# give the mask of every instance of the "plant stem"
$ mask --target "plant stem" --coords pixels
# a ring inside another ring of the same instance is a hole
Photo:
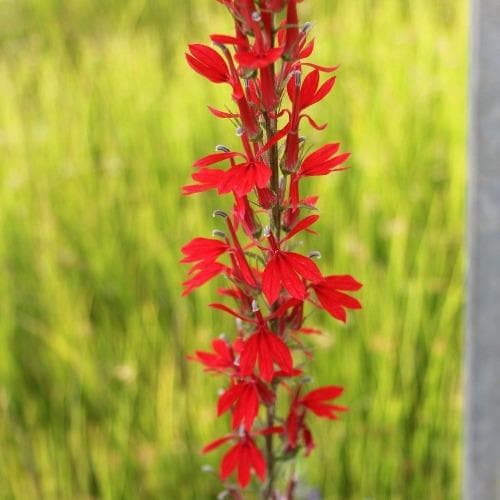
[[[269,151],[269,165],[271,169],[271,175],[270,186],[271,190],[275,196],[275,200],[271,212],[271,229],[278,242],[280,241],[281,221],[280,196],[279,173],[279,168],[278,145],[274,144]],[[275,459],[273,451],[273,434],[269,434],[265,436],[266,444],[267,482],[262,494],[263,500],[273,500],[274,496],[273,490],[275,478]],[[267,141],[270,141],[277,132],[277,118],[267,113],[264,113],[266,134]],[[266,407],[267,415],[267,428],[274,427],[276,407],[274,403]],[[271,46],[274,46],[274,19],[271,28]],[[277,334],[277,322],[272,321],[271,326],[272,330]],[[271,69],[272,79],[275,80],[275,67],[273,63]],[[272,383],[272,391],[275,395],[277,387],[275,383]]]

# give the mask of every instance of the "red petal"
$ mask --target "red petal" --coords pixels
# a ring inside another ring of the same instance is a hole
[[[279,255],[279,271],[280,279],[284,287],[289,293],[293,297],[300,300],[305,300],[306,291],[305,286],[302,280],[297,274],[291,260],[290,262],[283,253]]]
[[[262,290],[267,299],[269,304],[273,304],[277,299],[279,295],[281,288],[281,284],[280,273],[277,261],[277,257],[273,256],[267,265],[262,275]]]
[[[255,172],[255,183],[256,187],[261,188],[265,188],[268,184],[271,177],[271,169],[264,163],[259,162],[255,162],[254,166]]]
[[[310,154],[303,160],[302,165],[303,168],[313,167],[317,164],[320,164],[326,161],[330,158],[337,153],[340,148],[340,143],[331,143],[323,146],[317,150]]]
[[[297,253],[291,252],[286,252],[284,255],[289,264],[295,271],[306,279],[314,282],[321,281],[323,278],[319,269],[315,263],[309,258]]]
[[[301,109],[303,109],[309,106],[313,99],[319,84],[319,72],[315,70],[307,75],[304,79],[301,89],[300,97]]]
[[[265,331],[265,330],[258,333],[259,339],[259,347],[258,351],[259,361],[259,371],[261,376],[263,380],[267,382],[271,382],[274,375],[273,356],[272,348],[269,337],[272,337],[274,334]]]
[[[248,445],[244,444],[241,447],[241,452],[239,457],[238,472],[238,481],[241,487],[244,488],[249,484],[250,480],[250,468],[251,464],[250,453]]]
[[[287,374],[291,374],[293,367],[293,360],[289,349],[287,345],[278,337],[274,334],[270,333],[268,335],[268,343],[271,349],[273,359],[283,371]]]
[[[264,457],[262,453],[253,442],[249,446],[251,464],[257,475],[261,481],[265,481],[266,471],[266,463]]]
[[[240,358],[240,371],[241,375],[246,376],[252,374],[257,360],[258,351],[259,345],[259,341],[258,334],[254,333],[244,343]]]
[[[217,415],[219,416],[226,412],[231,407],[241,394],[242,388],[241,384],[238,384],[231,387],[224,392],[219,398],[217,406]]]
[[[332,89],[335,83],[336,79],[336,77],[331,77],[333,78],[328,79],[319,89],[312,100],[309,104],[309,106],[314,104],[318,102],[324,98]],[[301,108],[304,109],[304,107]]]
[[[224,82],[229,80],[229,72],[225,61],[213,48],[200,44],[191,44],[188,46],[192,55],[197,61],[205,66],[208,70],[219,75],[218,82]]]
[[[219,118],[238,118],[239,116],[240,115],[236,113],[224,112],[215,108],[208,106],[209,109],[211,113],[215,116]]]
[[[340,396],[344,392],[344,388],[339,386],[324,386],[311,391],[307,394],[301,399],[302,403],[314,401],[324,400],[328,400],[336,398]]]
[[[214,260],[230,248],[226,243],[216,239],[198,237],[192,240],[181,248],[181,252],[186,256],[180,261],[183,263],[187,263],[205,260]]]
[[[230,449],[224,456],[221,462],[220,469],[220,476],[222,480],[225,480],[233,471],[237,466],[241,456],[241,449],[242,447],[240,443],[238,443]]]
[[[202,450],[202,453],[207,453],[215,449],[223,444],[229,440],[233,439],[234,435],[228,435],[221,438],[219,438],[206,445]]]
[[[319,71],[329,73],[336,71],[340,66],[340,65],[335,66],[331,67],[321,66],[316,64],[310,63],[302,63],[303,66],[307,66]]]
[[[360,289],[363,285],[359,282],[349,275],[333,275],[325,277],[325,281],[328,286],[336,289],[350,291],[356,291]]]
[[[292,229],[286,236],[286,237],[281,240],[283,242],[288,240],[295,235],[300,232],[304,230],[312,225],[319,219],[319,215],[312,215],[307,217],[306,217],[297,223]]]
[[[228,159],[233,158],[237,156],[245,157],[241,153],[235,152],[216,152],[218,153],[213,153],[205,156],[197,160],[192,166],[199,167],[204,167],[221,162]]]

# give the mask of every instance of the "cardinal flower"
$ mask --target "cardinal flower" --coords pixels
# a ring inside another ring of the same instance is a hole
[[[234,371],[235,365],[235,358],[234,351],[230,344],[223,338],[219,338],[212,341],[213,352],[197,351],[196,350],[195,355],[187,357],[191,360],[199,362],[205,366],[205,370],[210,372],[221,373],[231,372]]]
[[[305,77],[300,90],[300,111],[318,102],[328,95],[328,94],[332,89],[335,84],[336,77],[328,78],[320,87],[320,72],[318,69],[314,69]],[[287,89],[290,100],[293,102],[295,98],[295,84],[293,79],[289,81]],[[337,68],[327,68],[333,70]]]
[[[215,449],[228,441],[233,440],[237,441],[226,453],[223,458],[220,467],[220,476],[222,480],[226,480],[237,468],[238,476],[238,482],[243,489],[249,484],[252,470],[254,471],[261,481],[265,481],[266,471],[266,463],[263,454],[257,446],[252,435],[243,430],[237,434],[230,434],[216,440],[204,447],[203,453],[207,453]],[[264,429],[255,433],[263,435],[282,432],[282,427],[273,427]]]
[[[183,283],[184,288],[183,295],[186,295],[196,288],[202,285],[219,274],[229,269],[226,265],[216,262],[216,258],[229,251],[230,248],[228,244],[217,239],[203,238],[195,238],[181,249],[185,257],[180,261],[183,263],[192,263],[194,264],[189,271],[190,278]]]
[[[242,380],[235,383],[229,388],[219,397],[218,406],[218,414],[219,416],[231,409],[232,409],[232,425],[233,429],[237,429],[240,425],[244,425],[245,430],[250,431],[258,412],[261,400],[265,404],[271,404],[274,400],[274,394],[261,382],[257,378],[253,377],[248,380]]]
[[[322,307],[332,316],[340,321],[345,322],[347,318],[346,309],[361,309],[361,305],[359,301],[343,292],[344,291],[357,291],[363,286],[350,275],[331,275],[318,282],[311,285]]]
[[[338,397],[343,393],[343,388],[336,386],[326,386],[311,391],[303,397],[300,397],[301,388],[300,386],[296,392],[292,402],[285,426],[285,431],[287,438],[289,448],[293,450],[298,446],[298,442],[301,436],[308,455],[314,447],[314,441],[310,430],[305,421],[307,412],[311,412],[320,417],[327,418],[333,420],[337,419],[337,413],[347,411],[346,407],[332,404],[329,401]]]
[[[271,174],[271,169],[264,162],[256,160],[251,151],[249,144],[247,148],[249,154],[245,156],[241,153],[232,152],[228,153],[214,153],[201,158],[193,165],[199,169],[191,176],[198,184],[186,186],[183,189],[184,194],[189,194],[196,193],[216,188],[219,194],[224,194],[232,192],[239,197],[245,196],[254,189],[264,188],[268,185]],[[231,167],[227,170],[208,168],[210,166],[227,160],[231,160]],[[243,161],[237,164],[234,162],[237,157],[243,158]]]
[[[225,242],[215,239],[199,237],[194,239],[180,249],[185,256],[180,262],[185,263],[202,262],[205,263],[214,262],[217,258],[229,250],[230,246]]]
[[[243,347],[240,359],[240,373],[244,376],[252,374],[257,363],[259,368],[260,375],[263,380],[270,383],[275,373],[273,364],[277,364],[285,374],[292,375],[293,361],[289,348],[278,336],[267,328],[264,324],[260,324],[256,331],[247,339]]]
[[[338,167],[344,163],[349,158],[350,153],[337,154],[340,147],[340,143],[334,143],[330,144],[327,144],[316,151],[310,154],[303,160],[298,173],[299,177],[308,176],[318,176],[330,174],[333,170],[338,170]]]
[[[323,279],[320,271],[316,264],[309,258],[294,252],[283,251],[278,248],[273,235],[270,235],[269,241],[270,241],[272,248],[271,258],[267,264],[262,276],[262,288],[263,292],[270,304],[273,304],[279,296],[282,287],[286,289],[291,296],[300,300],[304,300],[306,296],[306,287],[303,280],[308,280],[314,283]]]
[[[186,60],[193,70],[215,83],[230,83],[230,75],[228,67],[223,58],[212,48],[201,44],[190,44],[189,49],[190,53],[186,53]]]

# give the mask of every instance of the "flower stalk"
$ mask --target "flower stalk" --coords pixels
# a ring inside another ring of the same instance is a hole
[[[335,77],[322,77],[338,68],[319,66],[307,61],[314,49],[314,40],[307,41],[311,23],[299,24],[298,0],[216,0],[226,7],[234,22],[234,33],[210,35],[215,48],[204,44],[191,44],[185,58],[192,69],[213,83],[230,85],[234,109],[225,111],[209,107],[212,114],[233,124],[241,143],[241,151],[232,151],[223,145],[194,162],[193,183],[183,187],[183,194],[190,195],[212,190],[232,200],[232,211],[214,211],[226,221],[224,232],[216,228],[212,238],[196,237],[184,246],[182,262],[191,266],[184,287],[184,296],[221,275],[225,275],[230,286],[217,290],[223,302],[214,302],[209,306],[234,317],[235,332],[232,338],[220,337],[212,341],[212,351],[197,351],[189,358],[202,364],[207,372],[225,377],[226,383],[217,403],[217,415],[230,415],[228,433],[205,446],[202,452],[207,453],[221,446],[227,447],[218,471],[227,497],[241,498],[247,488],[259,488],[262,500],[282,498],[293,499],[298,482],[294,463],[301,455],[308,456],[315,446],[311,426],[316,416],[334,420],[348,408],[333,403],[344,392],[342,387],[332,385],[306,390],[310,380],[305,371],[312,357],[303,338],[320,331],[305,325],[305,310],[311,307],[322,309],[340,322],[347,321],[347,309],[361,309],[361,303],[351,295],[362,287],[351,275],[324,275],[313,259],[321,255],[312,249],[304,255],[295,251],[297,238],[306,232],[316,234],[312,227],[318,220],[316,196],[301,197],[303,179],[313,176],[324,176],[344,169],[350,154],[340,152],[340,143],[328,143],[304,156],[305,140],[299,136],[304,117],[313,129],[323,130],[327,125],[318,125],[305,109],[325,99],[334,87]],[[290,463],[289,474],[278,463]]]

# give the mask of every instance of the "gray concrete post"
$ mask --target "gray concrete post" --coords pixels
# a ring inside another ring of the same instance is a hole
[[[500,0],[472,0],[469,139],[470,139],[468,230],[467,317],[467,327],[465,349],[465,384],[466,392],[465,419],[464,500],[500,500]]]

